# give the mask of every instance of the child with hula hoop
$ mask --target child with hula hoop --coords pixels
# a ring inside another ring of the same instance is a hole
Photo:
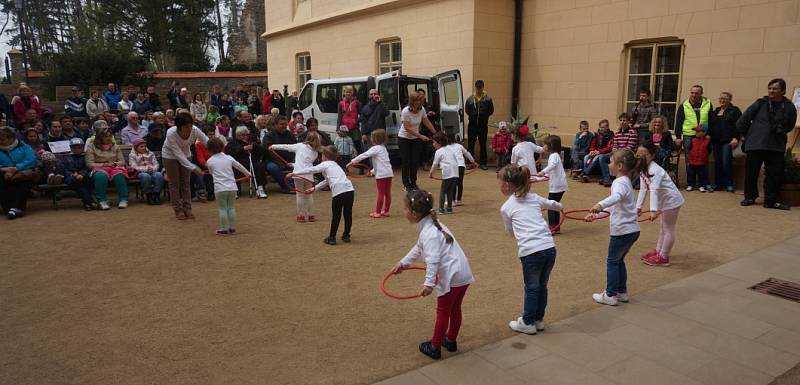
[[[438,221],[433,204],[433,197],[428,191],[416,190],[406,195],[404,213],[409,222],[417,224],[419,239],[411,251],[395,265],[392,271],[396,274],[409,267],[416,259],[423,259],[426,265],[426,274],[420,296],[430,295],[435,287],[437,291],[436,318],[432,339],[419,344],[420,352],[434,359],[440,359],[442,345],[450,352],[457,351],[457,339],[462,320],[461,306],[467,289],[474,279],[466,256],[449,229]]]
[[[540,177],[546,176],[549,178],[548,183],[548,199],[559,202],[563,199],[564,193],[568,190],[566,174],[560,154],[561,150],[561,140],[559,136],[555,135],[549,135],[544,140],[544,151],[548,156],[547,166],[536,175]],[[548,221],[553,233],[559,233],[558,225],[560,222],[560,210],[548,210]]]
[[[526,165],[532,175],[537,173],[535,157],[535,153],[543,153],[545,149],[532,142],[528,141],[529,137],[529,129],[527,125],[523,125],[514,131],[512,138],[514,145],[512,149],[510,164],[521,166]]]
[[[640,175],[641,184],[636,206],[638,215],[642,215],[642,209],[647,189],[650,193],[650,208],[649,217],[651,221],[657,216],[661,215],[661,225],[656,248],[649,251],[640,257],[645,264],[652,266],[670,266],[669,258],[676,238],[676,229],[679,210],[684,203],[684,198],[667,173],[656,161],[658,149],[652,141],[646,140],[639,144],[636,157],[644,158],[645,162],[639,162],[642,167],[636,170]]]
[[[225,235],[234,234],[236,230],[236,217],[235,206],[236,196],[238,189],[233,169],[236,169],[247,177],[252,177],[250,173],[244,166],[229,155],[223,153],[224,145],[222,140],[217,137],[212,137],[206,144],[207,150],[213,154],[206,162],[206,166],[210,174],[213,178],[214,188],[214,195],[218,206],[220,227],[216,232],[217,235]]]
[[[319,173],[323,175],[325,179],[315,186],[315,191],[329,185],[332,196],[332,214],[330,232],[328,237],[324,239],[324,243],[331,245],[336,245],[336,235],[338,231],[339,223],[343,213],[345,225],[341,240],[346,243],[350,243],[350,235],[352,224],[352,209],[354,201],[354,188],[351,182],[347,177],[344,171],[336,162],[338,154],[335,146],[327,146],[322,148],[323,160],[319,165],[303,169],[297,169],[296,173],[299,175],[311,175]],[[293,172],[289,177],[295,176]]]
[[[545,329],[543,320],[548,298],[548,280],[555,263],[556,253],[555,245],[550,229],[542,216],[542,208],[561,210],[562,206],[558,201],[545,199],[531,191],[530,173],[527,166],[510,165],[504,166],[498,173],[501,193],[508,198],[500,210],[505,229],[515,237],[518,247],[518,256],[522,265],[524,288],[524,300],[522,316],[509,322],[509,326],[512,330],[527,334],[534,334]]]
[[[606,289],[602,292],[593,294],[593,299],[598,303],[612,306],[616,306],[620,302],[628,302],[627,277],[627,271],[624,259],[640,235],[640,230],[631,180],[632,173],[643,167],[644,159],[635,157],[634,153],[628,149],[618,149],[613,152],[610,160],[609,171],[616,177],[611,186],[611,192],[609,196],[592,207],[589,215],[593,215],[605,210],[611,211],[609,220],[610,230],[610,237],[606,267],[607,279]]]
[[[370,136],[373,146],[363,153],[352,159],[345,167],[345,169],[370,157],[374,172],[377,189],[376,206],[375,211],[368,215],[372,218],[390,217],[391,195],[391,187],[393,174],[388,151],[385,146],[387,138],[385,129],[376,129],[371,132]]]
[[[274,144],[269,147],[270,150],[281,150],[295,153],[295,161],[293,164],[293,174],[300,176],[307,175],[303,173],[297,171],[313,167],[313,162],[317,159],[321,147],[320,137],[317,133],[312,131],[307,134],[304,142],[295,144]],[[313,211],[313,199],[312,194],[297,193],[296,198],[297,211],[296,222],[301,223],[306,222],[306,217],[310,223],[316,221]],[[313,185],[305,179],[294,178],[295,190],[300,191],[309,190]],[[310,179],[312,174],[308,174]]]
[[[453,212],[453,205],[455,197],[455,191],[458,180],[458,163],[456,155],[452,150],[447,148],[449,141],[448,135],[441,131],[433,135],[433,145],[436,150],[431,168],[428,175],[432,178],[435,169],[439,167],[442,172],[438,214],[449,214]],[[447,203],[447,207],[445,210],[445,203]]]
[[[461,143],[452,142],[452,138],[448,137],[449,141],[451,141],[446,147],[452,151],[455,155],[458,163],[458,179],[455,188],[455,194],[453,206],[462,206],[462,199],[464,188],[464,178],[466,170],[466,163],[465,158],[469,160],[473,167],[478,167],[473,157]]]

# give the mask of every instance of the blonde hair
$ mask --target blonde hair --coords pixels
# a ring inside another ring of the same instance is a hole
[[[530,171],[527,166],[523,165],[521,166],[512,164],[508,164],[498,172],[498,177],[502,182],[509,183],[514,189],[514,194],[517,198],[521,198],[525,196],[529,193],[531,185],[530,180]]]
[[[661,134],[668,131],[669,130],[667,126],[667,120],[665,116],[661,115],[657,115],[651,119],[650,125],[652,132],[656,134]],[[660,127],[661,128],[657,131],[653,130],[653,123],[657,120],[661,122]]]
[[[407,105],[410,111],[415,113],[420,111],[422,108],[422,104],[420,95],[417,93],[411,93],[408,98],[408,103]],[[420,105],[416,108],[413,106],[417,103]]]
[[[613,150],[611,157],[611,163],[616,164],[620,164],[623,166],[623,170],[626,176],[630,177],[638,170],[643,170],[647,169],[647,160],[643,157],[637,157],[635,153],[629,149],[625,148],[621,149]]]
[[[321,140],[319,134],[315,131],[309,131],[306,136],[304,143],[308,145],[316,152],[320,152],[321,150]]]
[[[424,190],[414,190],[405,196],[405,201],[406,207],[414,213],[420,220],[430,215],[433,223],[436,227],[443,235],[447,244],[451,244],[454,240],[451,234],[445,231],[439,222],[437,218],[436,212],[433,208],[433,196],[428,192]]]
[[[383,129],[377,129],[373,131],[372,132],[370,136],[370,137],[374,145],[381,145],[385,144],[387,139],[386,135],[386,131]]]

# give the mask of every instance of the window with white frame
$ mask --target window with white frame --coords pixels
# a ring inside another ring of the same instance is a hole
[[[297,60],[296,58],[297,68],[297,84],[296,88],[301,90],[307,81],[311,80],[311,58],[310,53],[303,53],[297,54]]]
[[[651,99],[659,113],[667,118],[669,127],[673,130],[676,109],[679,104],[679,91],[681,75],[683,52],[683,43],[678,41],[631,45],[627,50],[628,64],[626,68],[625,107],[628,112],[632,112],[638,102],[640,90],[646,89],[651,91]]]
[[[381,74],[397,70],[401,71],[402,67],[402,47],[400,39],[392,39],[394,40],[381,41],[377,43],[377,58],[378,66],[377,70],[378,74]]]

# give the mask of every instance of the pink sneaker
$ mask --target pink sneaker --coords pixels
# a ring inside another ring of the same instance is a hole
[[[650,266],[661,266],[665,267],[670,266],[670,264],[669,259],[657,253],[656,254],[644,259],[643,260],[644,263]]]
[[[463,206],[463,204],[461,200],[454,200],[453,205],[454,206]]]
[[[644,253],[640,256],[640,259],[644,260],[649,258],[657,253],[656,249],[652,249]]]
[[[296,221],[299,223],[305,223],[306,221],[306,220],[305,216],[298,215],[296,218]]]

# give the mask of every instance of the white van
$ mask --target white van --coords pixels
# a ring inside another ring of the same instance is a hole
[[[305,84],[299,96],[299,109],[305,118],[314,117],[319,121],[319,130],[331,134],[334,139],[338,117],[337,108],[343,94],[343,87],[352,86],[362,107],[367,103],[369,89],[374,88],[378,90],[389,112],[386,122],[388,140],[387,147],[391,152],[398,151],[398,133],[400,125],[400,112],[407,103],[408,95],[420,89],[424,89],[430,104],[437,117],[433,123],[439,129],[443,128],[458,142],[462,142],[464,135],[463,96],[460,70],[453,70],[434,76],[401,75],[398,70],[376,76],[310,80]]]

